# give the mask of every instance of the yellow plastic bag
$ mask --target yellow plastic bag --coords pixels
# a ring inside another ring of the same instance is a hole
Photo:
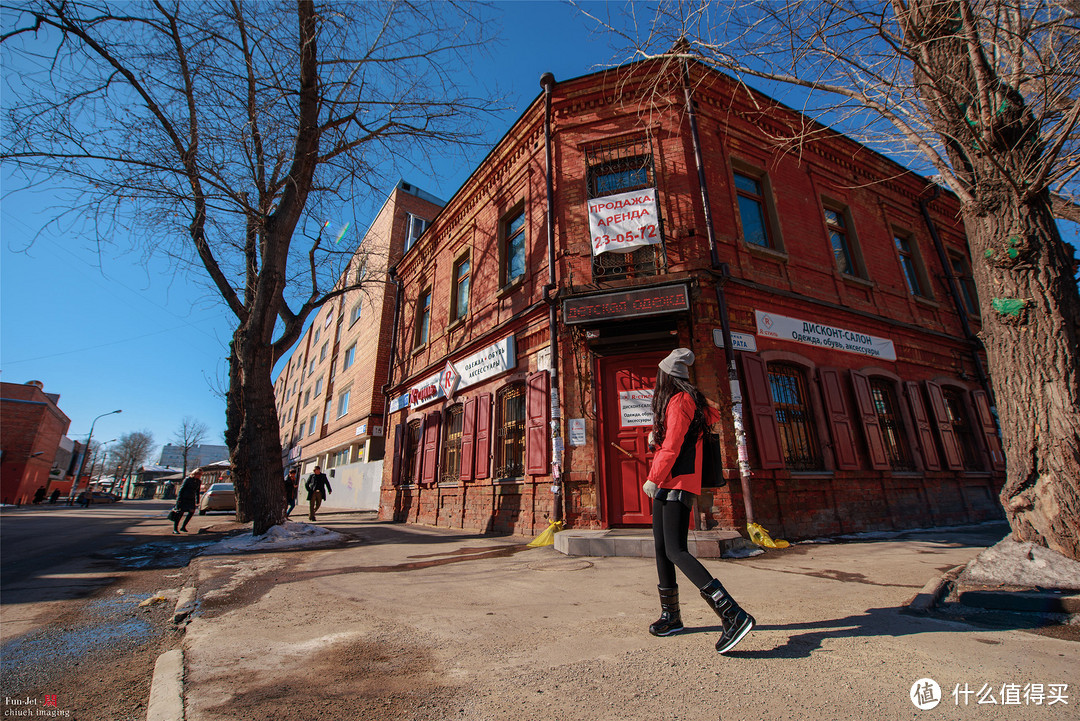
[[[748,523],[747,528],[750,536],[750,540],[757,545],[777,549],[787,548],[790,544],[784,540],[773,540],[765,528],[756,523]]]
[[[551,521],[547,529],[527,545],[530,547],[537,547],[550,546],[554,544],[554,534],[563,529],[563,521]]]

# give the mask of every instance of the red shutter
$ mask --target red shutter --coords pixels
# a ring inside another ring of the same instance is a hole
[[[747,403],[743,408],[749,413],[754,431],[755,444],[761,469],[778,469],[784,467],[783,454],[778,426],[769,388],[766,364],[759,356],[747,353],[740,353],[742,361]]]
[[[932,415],[937,425],[942,445],[946,467],[951,470],[963,470],[963,460],[958,441],[951,425],[942,391],[940,385],[931,381],[925,381]]]
[[[991,412],[989,400],[985,391],[971,391],[972,398],[977,414],[979,423],[989,452],[992,468],[996,470],[1004,470],[1005,462],[995,420]]]
[[[905,386],[914,421],[916,425],[916,433],[926,470],[941,470],[937,449],[934,443],[930,421],[923,400],[919,384],[915,382],[906,382]]]
[[[461,445],[461,458],[459,478],[463,481],[471,481],[474,477],[474,454],[476,423],[476,410],[477,402],[476,398],[470,398],[463,404],[463,427]]]
[[[413,469],[411,482],[418,485],[421,481],[424,455],[424,443],[426,418],[420,420],[420,427],[416,445],[412,450],[416,457],[413,462]],[[409,452],[410,439],[406,439],[406,453]]]
[[[526,388],[526,473],[533,475],[544,475],[548,473],[550,453],[548,423],[550,409],[549,374],[546,370],[531,374],[527,377]]]
[[[404,425],[399,423],[394,426],[392,465],[392,485],[397,486],[401,484],[401,476],[404,460],[402,456],[406,429]]]
[[[436,481],[438,469],[438,456],[441,431],[441,412],[433,411],[425,416],[423,439],[423,468],[420,481],[425,484],[431,484]]]
[[[860,372],[852,370],[850,374],[858,411],[867,445],[871,466],[874,470],[888,470],[890,466],[876,408],[874,406],[869,377]]]
[[[852,425],[843,394],[839,371],[834,368],[820,368],[818,373],[823,393],[833,445],[834,456],[837,470],[853,470],[859,468]]]
[[[490,474],[491,405],[491,394],[482,394],[477,397],[475,448],[475,458],[474,475],[477,480],[489,478]]]

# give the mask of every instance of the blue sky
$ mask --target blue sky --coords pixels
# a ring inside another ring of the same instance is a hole
[[[37,233],[53,217],[49,210],[56,202],[47,191],[10,193],[11,182],[4,182],[0,216],[0,379],[7,382],[43,381],[46,392],[60,394],[60,407],[71,419],[68,436],[84,442],[94,417],[119,408],[124,412],[100,419],[93,437],[104,442],[134,431],[151,431],[158,447],[171,441],[185,415],[209,425],[208,443],[221,443],[224,430],[224,400],[220,397],[233,318],[199,276],[174,275],[163,261],[109,252],[99,257],[75,228]],[[488,49],[493,58],[472,68],[479,82],[495,87],[506,97],[509,108],[488,126],[489,141],[499,139],[540,91],[539,78],[547,70],[561,80],[591,72],[615,57],[606,40],[597,38],[576,10],[558,1],[498,3],[501,43]],[[490,147],[478,147],[471,164],[453,163],[440,169],[445,177],[431,178],[427,170],[400,168],[398,175],[443,199],[450,198]],[[374,198],[357,206],[372,215],[356,220],[364,228],[384,198]]]
[[[46,191],[10,193],[10,183],[4,183],[0,216],[0,379],[10,382],[42,381],[47,392],[60,394],[60,408],[72,419],[68,436],[84,441],[95,416],[120,408],[123,414],[101,418],[93,437],[103,442],[133,431],[151,431],[158,447],[171,441],[185,415],[209,425],[208,443],[221,443],[224,430],[224,402],[220,395],[233,319],[201,276],[174,275],[160,259],[147,262],[139,255],[96,254],[76,228],[37,233],[53,216],[48,209],[56,203]],[[549,70],[560,80],[589,73],[613,62],[617,51],[573,8],[557,0],[513,2],[496,2],[501,42],[488,48],[491,58],[480,61],[472,69],[477,81],[504,94],[508,108],[486,128],[489,145],[473,148],[471,163],[447,162],[437,169],[443,177],[431,177],[426,170],[400,168],[397,175],[442,199],[449,199],[491,146],[540,92],[539,77]],[[384,198],[358,202],[357,230],[362,233]],[[584,3],[592,12],[605,13],[603,4]],[[1077,244],[1076,226],[1065,229],[1067,237]],[[609,6],[612,14],[623,8],[620,3]]]

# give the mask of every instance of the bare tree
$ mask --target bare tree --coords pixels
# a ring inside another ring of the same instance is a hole
[[[483,126],[476,120],[493,107],[489,100],[472,97],[449,73],[470,67],[464,52],[484,46],[482,7],[473,4],[382,1],[271,2],[159,0],[129,4],[40,0],[4,7],[2,39],[8,78],[7,125],[0,156],[23,171],[27,184],[64,182],[74,193],[70,211],[93,221],[97,241],[104,244],[124,231],[147,239],[149,247],[201,272],[237,321],[230,345],[226,432],[239,500],[238,518],[252,521],[255,535],[284,520],[284,500],[279,490],[282,469],[271,375],[273,364],[296,342],[311,311],[361,283],[335,285],[342,264],[353,256],[352,236],[340,231],[354,201],[385,190],[390,163],[423,142],[428,153],[463,147]],[[380,282],[379,268],[370,267],[366,282]]]
[[[960,200],[982,315],[982,338],[997,404],[1007,465],[1007,481],[1000,496],[1016,539],[1039,542],[1075,559],[1080,556],[1080,311],[1072,248],[1062,241],[1054,216],[1076,218],[1080,156],[1080,9],[1067,0],[893,0],[887,4],[847,1],[739,3],[694,0],[659,4],[642,39],[624,35],[634,58],[697,59],[725,70],[745,82],[801,88],[808,113],[896,156],[905,153],[909,166],[937,176]],[[826,129],[810,122],[773,139],[780,150],[811,142]]]
[[[187,477],[189,456],[195,448],[203,443],[209,430],[206,424],[190,416],[185,416],[182,420],[181,425],[174,434],[173,439],[174,444],[181,450],[182,460],[182,476]]]
[[[131,484],[133,475],[137,469],[148,462],[155,446],[152,433],[146,430],[124,434],[109,451],[110,458],[116,465],[116,480],[122,477],[125,481],[125,489]]]

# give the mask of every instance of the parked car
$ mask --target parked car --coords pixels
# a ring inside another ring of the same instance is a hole
[[[223,511],[236,512],[236,503],[234,487],[233,483],[213,483],[203,494],[199,503],[199,514],[204,515],[209,511]]]
[[[119,495],[110,492],[94,491],[91,495],[91,501],[94,503],[112,503],[120,501]]]

